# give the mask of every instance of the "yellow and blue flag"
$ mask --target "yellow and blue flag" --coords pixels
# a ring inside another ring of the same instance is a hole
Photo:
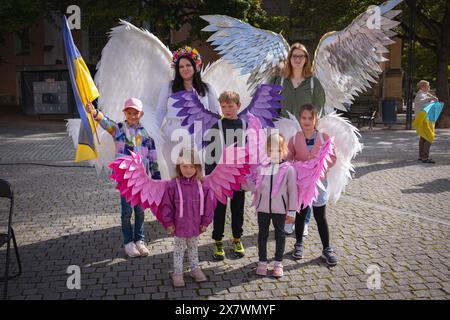
[[[67,60],[67,64],[69,71],[70,78],[74,94],[77,109],[81,119],[80,131],[75,162],[94,159],[98,157],[98,154],[95,146],[94,137],[96,123],[93,121],[91,116],[86,113],[85,106],[88,101],[92,102],[94,100],[99,97],[99,93],[87,67],[79,51],[75,45],[72,36],[66,17],[63,15],[63,35]]]
[[[418,114],[417,114],[413,123],[413,127],[415,128],[418,135],[422,137],[429,142],[433,143],[435,135],[435,123],[438,119],[443,108],[444,104],[438,101],[434,101],[424,106]]]

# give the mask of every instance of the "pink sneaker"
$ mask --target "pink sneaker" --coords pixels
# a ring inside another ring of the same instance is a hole
[[[183,273],[180,274],[174,273],[173,272],[171,276],[173,281],[173,286],[176,287],[184,287],[185,285],[185,283]]]
[[[267,276],[267,262],[258,262],[257,268],[256,270],[256,274],[260,276]]]
[[[197,270],[191,271],[190,276],[197,282],[203,282],[207,281],[207,278],[200,268],[195,269]]]
[[[282,277],[284,274],[283,270],[283,266],[281,262],[275,262],[274,265],[273,271],[272,273],[273,277],[278,278]]]

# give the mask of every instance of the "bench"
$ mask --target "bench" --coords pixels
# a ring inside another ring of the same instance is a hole
[[[358,105],[353,105],[350,107],[349,116],[351,121],[357,123],[357,127],[360,128],[361,126],[368,125],[370,130],[372,130],[375,125],[375,120],[377,112],[377,110],[376,106],[367,104],[362,105],[356,104]]]

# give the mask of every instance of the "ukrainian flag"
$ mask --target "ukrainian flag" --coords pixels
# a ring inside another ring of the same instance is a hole
[[[88,101],[92,102],[99,97],[99,93],[97,89],[86,65],[73,41],[72,35],[65,16],[63,16],[63,35],[67,60],[67,64],[76,103],[77,109],[81,119],[80,131],[78,145],[76,153],[76,162],[98,158],[98,154],[95,146],[94,135],[96,123],[92,119],[91,115],[86,113],[85,106]]]
[[[435,123],[438,119],[443,108],[444,104],[438,101],[434,101],[424,106],[418,114],[417,114],[413,123],[413,127],[415,128],[418,135],[422,137],[429,142],[433,143],[435,135]]]

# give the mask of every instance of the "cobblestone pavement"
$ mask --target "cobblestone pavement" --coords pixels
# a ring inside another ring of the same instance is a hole
[[[418,139],[414,131],[376,129],[372,131],[362,130],[362,140],[365,146],[364,152],[357,158],[355,177],[338,203],[329,205],[328,216],[332,243],[339,259],[339,265],[330,269],[320,260],[321,246],[315,222],[311,222],[310,233],[305,242],[305,258],[299,262],[289,258],[295,239],[291,236],[287,237],[285,260],[285,276],[278,280],[270,277],[262,278],[255,275],[257,256],[257,227],[254,210],[247,206],[243,242],[246,247],[246,256],[240,260],[232,258],[229,250],[227,259],[222,262],[211,261],[211,226],[201,238],[199,251],[202,265],[210,281],[199,285],[188,279],[186,289],[172,289],[168,271],[172,266],[172,240],[148,212],[145,232],[151,254],[148,258],[129,259],[124,256],[120,226],[119,195],[110,181],[97,179],[94,168],[73,163],[74,154],[73,145],[66,135],[63,122],[39,121],[2,117],[0,121],[0,177],[9,181],[14,186],[16,198],[14,224],[23,264],[23,276],[9,282],[9,299],[303,299],[450,299],[450,130],[439,130],[431,151],[436,164],[423,164],[417,161]],[[81,267],[81,290],[68,290],[66,282],[69,276],[67,269],[71,264]],[[369,266],[380,269],[381,283],[379,289],[369,289],[367,283],[375,274],[367,271]],[[274,253],[274,241],[272,233],[269,243],[269,254]],[[0,205],[2,216],[6,214],[6,202],[2,200]],[[225,231],[227,239],[231,238],[229,220]],[[4,254],[0,258],[0,270],[4,270]],[[232,247],[229,239],[225,246]]]

